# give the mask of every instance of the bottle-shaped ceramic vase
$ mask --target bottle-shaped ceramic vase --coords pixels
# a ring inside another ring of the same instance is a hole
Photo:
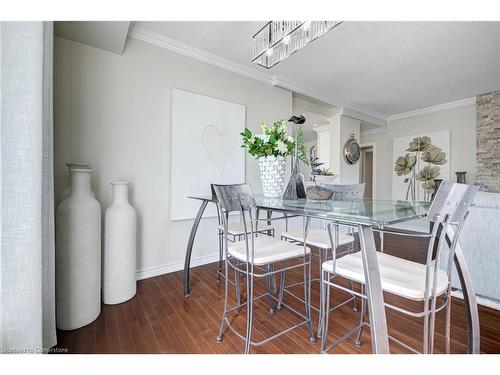
[[[136,280],[137,218],[135,209],[130,204],[128,200],[128,182],[113,182],[113,200],[111,205],[107,209],[105,215],[104,236],[103,299],[104,304],[117,304],[128,300],[136,294]]]
[[[68,176],[70,176],[69,170],[73,168],[80,169],[91,169],[90,165],[86,163],[78,162],[69,162],[71,163],[66,163],[66,165],[68,169]],[[58,204],[63,200],[69,196],[71,191],[71,181],[69,177],[68,185],[63,191],[62,196],[58,202],[56,203]],[[95,197],[95,193],[91,190],[91,194],[94,198]]]
[[[91,168],[70,167],[70,193],[59,205],[56,214],[56,313],[57,328],[64,330],[70,330],[82,327],[94,321],[100,313],[101,299],[101,207],[91,193]]]

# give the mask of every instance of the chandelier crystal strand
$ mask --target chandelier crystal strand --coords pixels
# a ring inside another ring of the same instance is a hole
[[[257,64],[269,69],[324,34],[342,23],[341,21],[270,21],[260,30],[253,36],[253,57],[252,61]]]

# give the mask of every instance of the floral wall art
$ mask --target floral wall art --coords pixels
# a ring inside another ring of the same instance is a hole
[[[438,184],[435,180],[448,180],[450,176],[449,164],[450,150],[450,131],[437,132],[419,135],[395,138],[394,140],[393,153],[394,162],[393,169],[393,187],[392,194],[394,200],[422,200],[429,201],[435,191]]]

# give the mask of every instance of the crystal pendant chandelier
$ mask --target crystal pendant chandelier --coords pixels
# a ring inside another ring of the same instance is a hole
[[[252,61],[257,64],[269,69],[297,51],[301,49],[311,42],[335,27],[339,25],[342,21],[270,21],[260,30],[253,36],[253,57]]]

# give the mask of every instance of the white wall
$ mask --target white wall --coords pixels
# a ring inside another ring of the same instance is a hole
[[[258,130],[262,120],[270,122],[290,116],[292,111],[292,96],[291,92],[245,77],[130,38],[122,56],[64,39],[56,38],[54,80],[55,168],[56,198],[60,197],[67,181],[66,161],[86,161],[94,168],[93,189],[104,210],[111,202],[111,181],[120,179],[131,182],[130,202],[136,207],[139,218],[139,237],[138,269],[143,270],[142,276],[149,276],[181,268],[192,220],[173,222],[169,221],[169,164],[171,91],[174,87],[246,105],[246,127]],[[216,218],[202,220],[193,252],[193,258],[205,256],[204,260],[213,260],[217,250],[216,231]],[[257,162],[247,155],[246,164],[246,178],[257,193],[261,190]],[[196,160],[185,160],[185,168],[189,169]]]
[[[334,174],[339,174],[335,181],[336,183],[345,184],[354,184],[359,183],[360,176],[359,171],[359,162],[351,165],[346,162],[343,155],[345,143],[350,139],[351,134],[354,134],[355,139],[359,141],[361,121],[339,114],[331,118],[330,147],[330,151],[331,169]]]
[[[330,155],[330,135],[331,129],[330,125],[325,125],[327,126],[322,126],[320,130],[316,130],[317,134],[317,156],[320,162],[324,163],[320,168],[331,168]]]
[[[432,113],[424,114],[397,120],[389,121],[385,131],[373,134],[361,134],[361,143],[376,143],[376,171],[377,175],[376,186],[376,199],[392,199],[392,179],[394,163],[393,156],[393,141],[394,137],[417,135],[445,130],[450,130],[451,139],[449,160],[450,164],[450,179],[455,180],[454,171],[467,171],[467,182],[472,184],[475,180],[476,160],[476,110],[475,105],[467,105]]]
[[[328,104],[322,103],[314,99],[305,97],[299,94],[294,94],[292,104],[293,102],[293,109],[295,114],[300,114],[304,112],[309,112],[318,114],[327,117],[329,117],[339,112],[338,108]]]

